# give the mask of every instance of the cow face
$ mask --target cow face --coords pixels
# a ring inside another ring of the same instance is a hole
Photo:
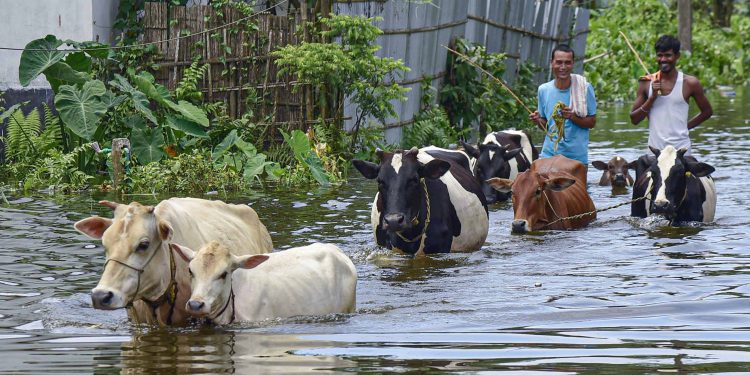
[[[618,156],[614,156],[609,162],[605,163],[601,161],[593,161],[592,164],[596,169],[604,171],[599,184],[603,186],[622,187],[632,186],[633,180],[629,173],[630,169],[636,170],[637,161],[627,162],[627,160]]]
[[[115,210],[115,219],[108,219],[94,216],[77,222],[74,226],[78,231],[95,239],[101,239],[106,252],[107,260],[99,283],[92,291],[91,295],[94,308],[105,310],[123,308],[140,298],[155,298],[166,289],[171,275],[162,271],[169,268],[169,260],[162,248],[162,243],[171,237],[172,229],[168,224],[158,219],[154,213],[154,208],[150,206],[143,206],[135,202],[129,205],[125,205],[102,201],[102,204]]]
[[[270,258],[266,255],[251,255],[239,257],[232,255],[226,246],[216,241],[211,241],[196,252],[184,246],[176,244],[169,244],[172,250],[189,263],[188,267],[191,280],[191,295],[185,306],[186,310],[193,316],[198,317],[215,316],[221,313],[230,301],[232,289],[232,272],[238,268],[252,269]]]
[[[378,150],[377,154],[380,159],[379,164],[358,160],[353,161],[354,166],[368,179],[375,179],[378,184],[378,198],[376,203],[380,218],[378,225],[389,232],[399,232],[408,230],[417,225],[417,221],[425,188],[422,179],[438,179],[450,169],[450,163],[436,158],[423,165],[417,161],[418,149],[413,148],[408,151],[398,150],[392,153]]]
[[[492,188],[486,181],[491,178],[509,178],[511,174],[511,167],[509,161],[522,152],[522,148],[510,150],[508,145],[499,145],[494,143],[480,144],[477,149],[467,143],[461,142],[467,154],[476,159],[474,174],[477,180],[480,184],[488,204],[507,199],[507,195]]]
[[[656,161],[650,165],[650,175],[652,182],[652,191],[651,212],[660,214],[671,220],[675,217],[678,209],[687,196],[687,185],[686,181],[690,176],[703,177],[714,172],[714,168],[708,164],[695,161],[694,159],[685,157],[686,148],[677,150],[669,144],[665,149],[661,150],[650,148],[656,157]]]
[[[557,219],[551,211],[550,200],[548,194],[565,190],[575,183],[575,179],[567,177],[550,177],[546,174],[528,170],[519,174],[515,180],[493,178],[487,181],[493,188],[503,192],[511,192],[514,214],[514,218],[511,228],[513,233],[524,233],[530,231],[543,229],[552,219]]]

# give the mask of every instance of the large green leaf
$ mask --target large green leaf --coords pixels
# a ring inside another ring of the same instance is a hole
[[[131,97],[134,107],[150,121],[157,126],[159,125],[158,121],[149,107],[150,102],[144,93],[133,87],[127,79],[119,74],[115,74],[115,78],[109,84],[128,94]]]
[[[165,87],[154,83],[154,78],[149,72],[141,72],[137,75],[132,75],[131,77],[138,89],[142,92],[149,98],[163,105],[166,105],[165,101],[171,101],[171,95]]]
[[[64,61],[67,64],[73,69],[80,72],[90,73],[92,69],[92,65],[91,58],[82,52],[76,52],[68,54]]]
[[[55,105],[64,124],[76,134],[81,137],[87,140],[91,140],[96,132],[100,120],[109,107],[99,99],[107,92],[103,82],[97,80],[93,80],[85,83],[80,91],[76,86],[66,85],[60,86],[59,91],[55,96]]]
[[[125,101],[126,97],[125,95],[117,95],[111,92],[112,91],[108,91],[101,97],[101,101],[109,108],[114,107],[120,104]]]
[[[176,104],[171,101],[166,101],[166,104],[172,109],[180,113],[183,117],[200,125],[205,127],[209,127],[209,121],[207,117],[205,112],[200,108],[187,101],[181,100]]]
[[[44,73],[54,92],[58,92],[60,86],[65,84],[70,85],[80,85],[91,80],[89,74],[77,71],[64,62],[58,62],[47,68]]]
[[[21,55],[19,70],[19,80],[22,86],[26,86],[34,79],[48,68],[61,60],[65,57],[65,52],[54,51],[63,43],[53,35],[47,35],[45,38],[33,40],[27,44]],[[37,51],[30,49],[40,49]]]
[[[141,164],[147,164],[161,160],[164,156],[164,152],[163,150],[165,145],[163,136],[159,130],[146,129],[142,129],[131,132],[131,142],[134,156],[138,159]]]
[[[0,115],[0,124],[1,124],[9,117],[20,107],[25,103],[17,103],[15,104],[9,108],[5,109],[3,113],[1,114]]]
[[[220,144],[215,147],[212,153],[212,160],[216,161],[230,148],[236,143],[239,138],[237,134],[237,130],[234,129],[225,137]]]
[[[313,151],[306,134],[299,130],[294,130],[289,134],[280,129],[280,131],[286,142],[290,145],[297,160],[308,168],[315,180],[321,185],[329,185],[329,179],[323,166],[323,163]]]
[[[191,121],[186,120],[183,118],[175,116],[167,115],[166,118],[168,126],[176,130],[182,131],[187,134],[198,137],[203,138],[208,138],[208,136],[203,128],[197,124]]]

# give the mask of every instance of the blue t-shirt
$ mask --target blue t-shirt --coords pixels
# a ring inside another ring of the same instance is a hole
[[[565,119],[565,137],[559,143],[555,152],[554,140],[547,136],[545,138],[540,157],[544,158],[556,155],[561,154],[571,159],[578,160],[588,167],[588,157],[589,129],[583,128],[576,125],[569,119]],[[538,91],[538,111],[543,118],[547,119],[547,130],[554,129],[553,110],[558,101],[565,103],[569,108],[570,104],[570,88],[563,90],[557,88],[553,80],[539,86]],[[590,83],[587,83],[587,115],[591,116],[596,114],[596,100],[593,88]]]

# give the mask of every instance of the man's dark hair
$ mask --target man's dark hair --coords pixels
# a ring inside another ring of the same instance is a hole
[[[565,44],[558,44],[553,50],[551,56],[551,60],[553,60],[556,52],[558,51],[566,53],[570,53],[572,54],[572,58],[575,59],[575,54],[573,50],[569,45]]]
[[[680,45],[681,47],[680,41],[676,38],[670,35],[662,35],[656,42],[654,47],[657,52],[665,52],[671,50],[676,54],[680,54]]]

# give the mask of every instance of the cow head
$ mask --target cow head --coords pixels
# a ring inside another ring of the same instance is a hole
[[[467,154],[477,160],[474,169],[474,175],[482,188],[482,192],[487,200],[487,204],[507,199],[507,195],[492,188],[486,181],[494,177],[503,178],[509,178],[511,171],[509,160],[514,158],[524,149],[520,148],[508,150],[509,146],[505,146],[494,143],[481,144],[476,147],[464,142],[460,142]]]
[[[216,241],[211,241],[196,252],[187,247],[176,244],[170,244],[171,249],[187,262],[189,262],[189,270],[192,292],[185,308],[192,315],[197,317],[216,316],[222,312],[230,301],[232,290],[232,273],[239,268],[251,269],[268,260],[269,255],[256,255],[236,256],[232,254],[226,246]]]
[[[78,221],[74,226],[76,230],[95,239],[101,239],[107,258],[102,275],[97,286],[93,289],[91,295],[94,308],[107,310],[122,308],[141,298],[156,298],[166,289],[170,281],[170,274],[163,271],[169,269],[169,254],[162,250],[162,244],[171,237],[172,229],[169,224],[161,220],[155,215],[153,207],[134,202],[128,205],[102,201],[101,204],[114,210],[114,220],[96,216]]]
[[[633,180],[629,173],[629,169],[635,170],[637,166],[637,161],[627,162],[627,160],[619,156],[614,156],[609,162],[605,163],[601,161],[593,161],[592,164],[596,169],[603,171],[602,177],[600,180],[600,185],[610,185],[614,187],[624,187],[632,185]]]
[[[574,178],[563,176],[550,177],[545,173],[539,173],[530,169],[519,174],[515,180],[492,178],[487,181],[493,188],[503,192],[511,192],[514,214],[514,218],[511,229],[513,233],[524,233],[530,231],[543,229],[551,220],[556,218],[550,205],[548,194],[565,190],[576,182]]]
[[[450,168],[450,163],[439,159],[434,159],[424,164],[420,163],[417,158],[419,150],[413,147],[411,150],[405,151],[398,150],[392,153],[380,150],[376,152],[380,160],[380,164],[354,159],[353,164],[365,178],[377,180],[378,186],[378,193],[377,208],[380,214],[380,221],[377,225],[390,232],[400,232],[410,229],[414,226],[419,213],[424,190],[422,179],[437,179],[444,175]]]
[[[698,162],[690,157],[685,157],[686,148],[676,149],[669,144],[662,150],[649,147],[656,157],[656,161],[651,164],[649,170],[652,183],[652,191],[651,212],[663,215],[668,219],[676,216],[677,210],[687,195],[687,180],[690,176],[703,177],[713,173],[715,169],[706,163]]]

